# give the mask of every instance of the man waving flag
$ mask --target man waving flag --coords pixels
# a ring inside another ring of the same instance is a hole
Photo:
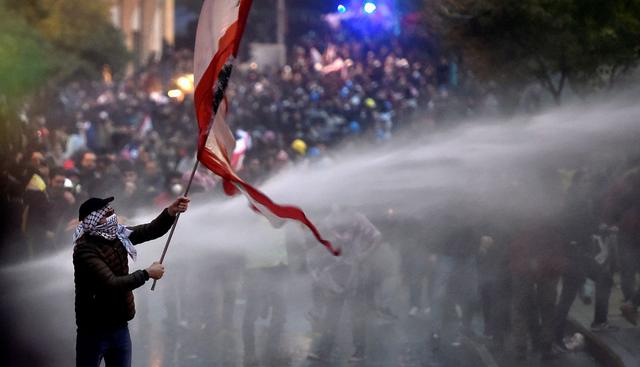
[[[319,242],[335,255],[339,255],[339,250],[333,248],[330,242],[322,238],[315,226],[311,223],[302,210],[296,207],[276,204],[267,196],[239,178],[232,169],[231,160],[235,146],[235,139],[224,119],[227,109],[227,105],[224,94],[231,72],[233,59],[237,56],[239,45],[246,23],[252,0],[204,0],[200,15],[196,37],[194,60],[194,76],[196,84],[194,100],[199,129],[198,148],[198,160],[211,171],[222,178],[224,190],[227,195],[233,195],[240,192],[246,196],[254,210],[265,216],[275,226],[281,225],[287,219],[299,221],[308,227]]]

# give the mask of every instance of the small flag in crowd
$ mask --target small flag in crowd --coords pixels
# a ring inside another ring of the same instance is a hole
[[[139,137],[146,137],[149,132],[153,130],[153,125],[151,117],[149,114],[145,114],[145,115],[138,129],[138,133]]]
[[[231,72],[233,59],[237,56],[239,45],[246,23],[252,0],[204,0],[197,29],[194,58],[194,73],[196,84],[194,100],[199,130],[198,147],[198,160],[210,170],[223,179],[223,187],[227,195],[233,195],[240,192],[246,196],[254,210],[263,215],[275,226],[282,225],[286,219],[299,221],[310,229],[318,241],[336,256],[340,253],[339,249],[334,249],[329,241],[325,240],[302,210],[297,207],[277,204],[264,194],[239,178],[234,171],[232,164],[236,145],[236,141],[224,119],[227,111],[227,105],[224,94]]]
[[[235,143],[235,147],[231,161],[231,165],[234,171],[239,171],[243,166],[244,160],[246,153],[252,146],[252,140],[251,136],[248,132],[241,129],[239,129],[235,132],[238,137]]]

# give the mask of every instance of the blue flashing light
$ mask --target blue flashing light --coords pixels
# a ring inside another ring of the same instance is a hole
[[[377,7],[374,2],[366,2],[363,7],[364,12],[368,14],[371,14],[375,12]]]
[[[346,8],[343,4],[339,4],[337,7],[337,11],[340,13],[344,13],[346,12]]]

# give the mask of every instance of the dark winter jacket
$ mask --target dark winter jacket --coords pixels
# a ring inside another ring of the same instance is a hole
[[[74,270],[76,323],[79,329],[100,330],[113,329],[124,325],[135,316],[135,306],[132,290],[141,286],[148,280],[148,276],[142,269],[129,274],[128,262],[126,249],[118,239],[110,240],[97,236],[83,235],[75,244],[73,256]],[[150,223],[128,228],[133,231],[129,238],[134,245],[161,237],[170,229],[174,219],[166,209]]]
[[[536,277],[548,277],[552,278],[561,275],[566,269],[566,261],[563,244],[565,239],[559,226],[552,224],[533,224],[527,228],[516,233],[516,235],[512,238],[510,246],[510,269],[514,275],[524,275]]]

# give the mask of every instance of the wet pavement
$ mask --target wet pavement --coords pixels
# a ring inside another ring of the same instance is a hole
[[[570,316],[574,321],[582,326],[588,337],[596,340],[601,353],[605,353],[612,356],[612,361],[607,363],[625,366],[640,366],[640,329],[627,322],[622,316],[619,308],[623,301],[623,297],[622,292],[619,286],[619,280],[616,275],[614,278],[614,285],[609,302],[609,309],[608,320],[610,324],[618,329],[598,332],[592,332],[588,330],[593,318],[594,313],[593,302],[589,303],[585,302],[580,299],[576,299],[570,312]]]
[[[257,355],[259,363],[255,366],[282,367],[286,366],[299,367],[351,366],[356,367],[396,366],[401,367],[445,367],[449,366],[476,367],[487,365],[471,343],[464,342],[457,346],[443,340],[436,349],[430,341],[429,323],[427,319],[406,316],[382,315],[375,317],[368,323],[366,360],[357,363],[349,362],[349,358],[353,353],[351,338],[351,323],[345,306],[335,348],[329,362],[318,362],[307,359],[312,340],[309,323],[306,316],[310,305],[300,301],[311,298],[305,294],[308,289],[307,280],[301,279],[298,284],[289,288],[287,298],[295,303],[296,307],[289,307],[285,334],[280,347],[275,350],[268,350],[268,318],[259,320],[256,324]],[[161,305],[151,304],[153,294],[148,297],[139,297],[138,316],[131,324],[132,338],[134,342],[134,366],[211,366],[230,367],[243,366],[242,340],[240,332],[244,305],[242,297],[237,298],[233,328],[227,330],[220,327],[220,315],[216,315],[216,306],[212,304],[210,316],[198,320],[187,316],[182,320],[171,320],[166,318],[160,323],[150,321],[162,318],[165,311]]]
[[[373,317],[368,325],[367,359],[359,364],[347,363],[353,352],[348,312],[344,310],[336,349],[330,363],[320,364],[306,359],[312,339],[306,314],[310,308],[309,284],[307,279],[299,278],[287,288],[286,297],[288,304],[286,329],[279,348],[272,350],[267,349],[268,317],[256,323],[257,347],[259,366],[287,367],[358,366],[420,367],[571,366],[614,366],[596,361],[587,350],[563,354],[553,361],[543,361],[533,352],[526,361],[515,361],[508,345],[503,348],[492,348],[491,344],[479,336],[482,329],[477,316],[473,334],[460,337],[461,345],[451,345],[456,335],[444,335],[438,349],[431,343],[428,317],[410,317],[395,311],[396,316]],[[232,327],[223,327],[221,316],[222,289],[212,284],[210,292],[203,293],[187,284],[163,280],[154,293],[146,286],[136,291],[137,315],[130,325],[134,348],[133,366],[164,367],[196,367],[200,366],[243,367],[242,341],[240,331],[245,304],[240,288],[236,299]],[[68,366],[74,364],[75,335],[72,280],[33,288],[42,275],[29,271],[18,274],[4,274],[0,310],[3,316],[2,366]],[[621,330],[593,335],[622,356],[626,366],[637,366],[640,332],[620,318],[618,308],[620,301],[619,291],[614,289],[611,310],[611,323],[621,326]],[[583,325],[590,325],[593,307],[576,300],[571,315]],[[393,310],[406,310],[406,301],[397,296],[398,301]],[[399,289],[398,294],[405,294],[405,289]]]

